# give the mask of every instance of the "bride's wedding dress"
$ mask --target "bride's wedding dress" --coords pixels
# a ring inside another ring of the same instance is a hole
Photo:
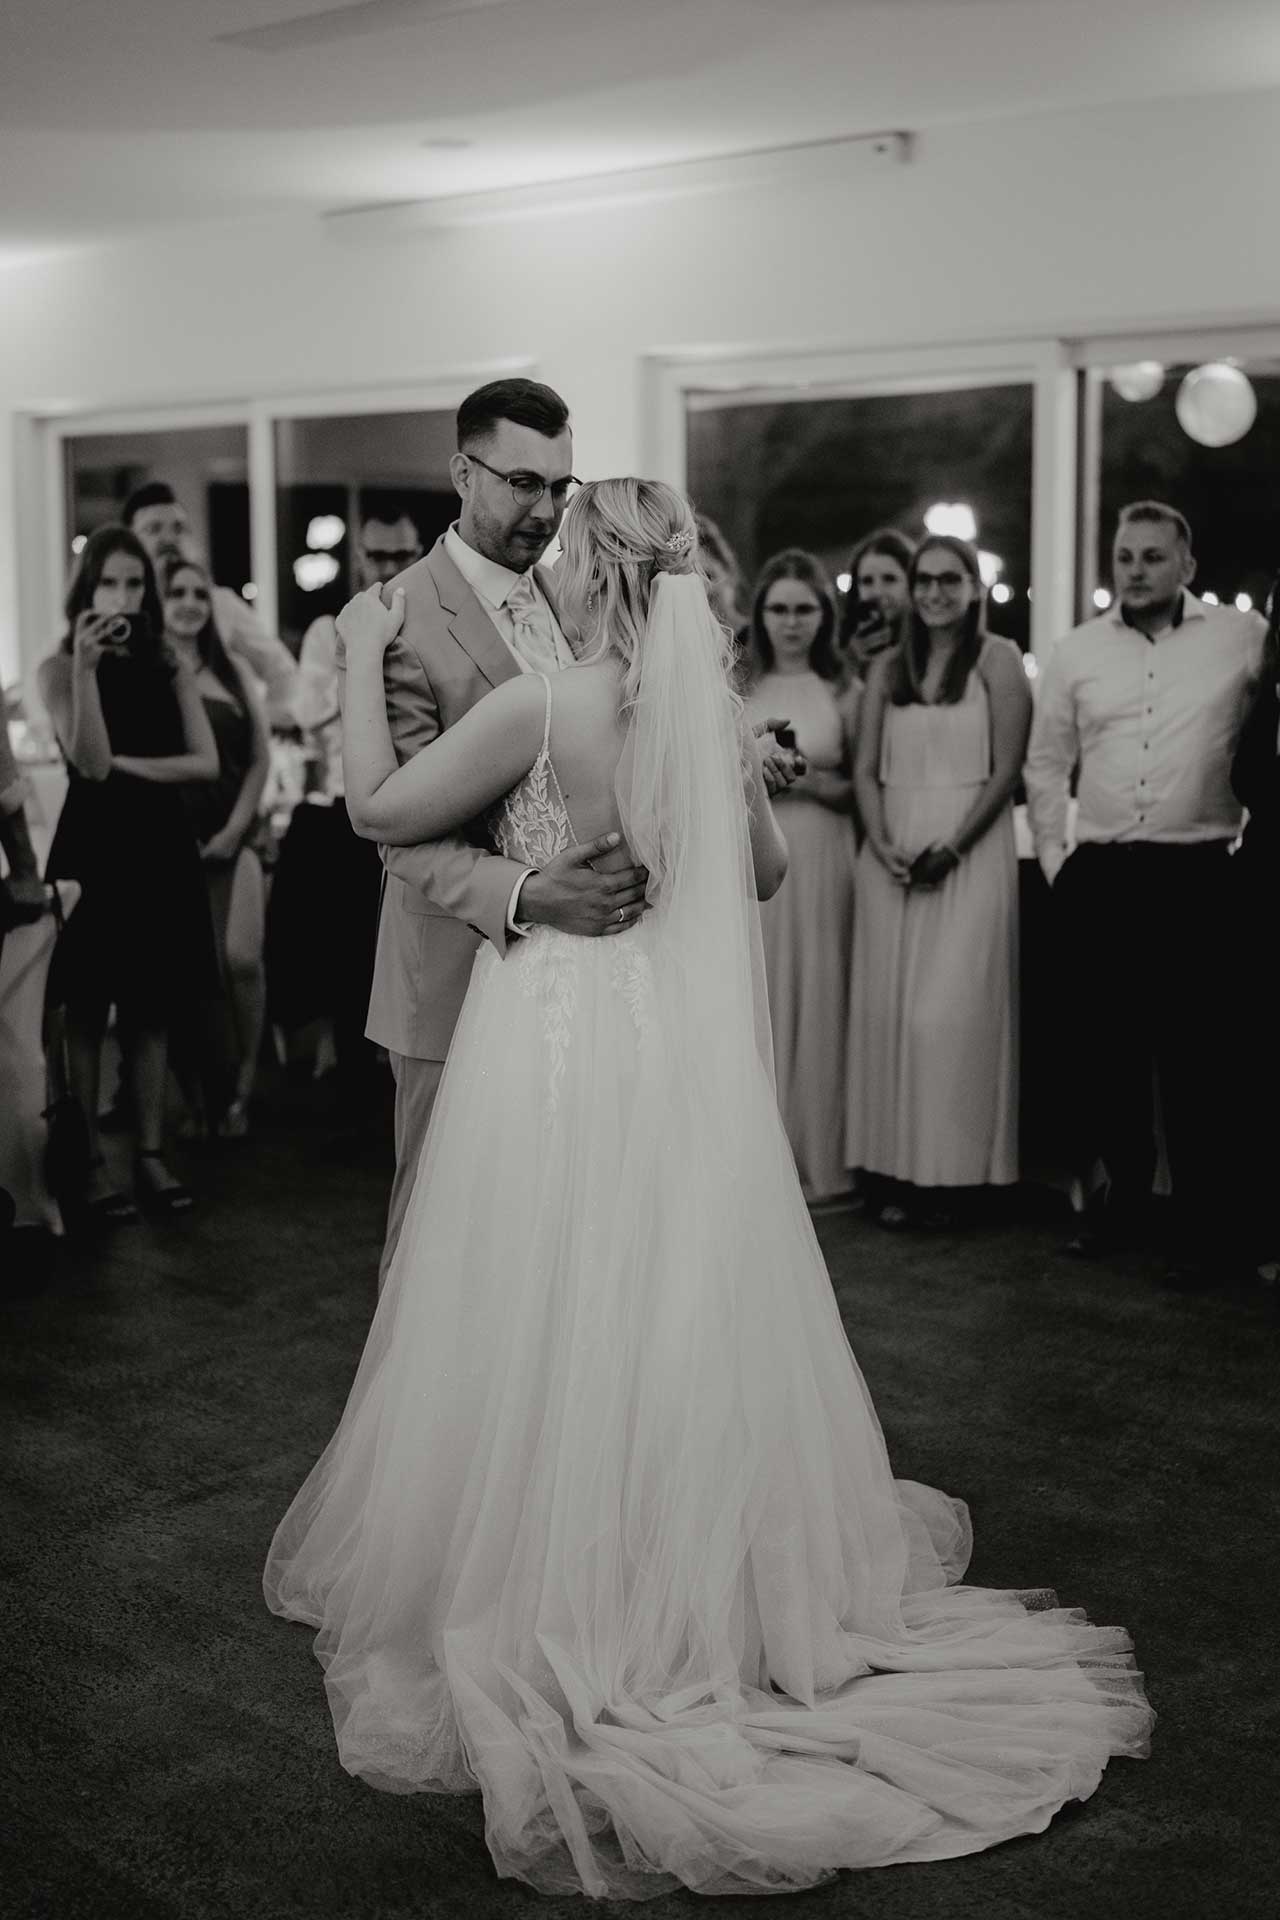
[[[960,1585],[971,1544],[964,1504],[892,1475],[878,1420],[842,1328],[774,1100],[751,990],[740,772],[732,743],[698,738],[723,712],[709,683],[688,700],[688,661],[652,645],[671,673],[661,724],[635,724],[619,787],[630,844],[674,879],[633,931],[594,941],[538,929],[503,960],[487,944],[479,953],[401,1239],[341,1424],[276,1533],[264,1580],[272,1609],[315,1627],[343,1766],[388,1791],[482,1790],[488,1843],[499,1871],[549,1892],[644,1898],[684,1885],[706,1893],[785,1892],[852,1868],[961,1855],[1044,1827],[1063,1802],[1091,1794],[1110,1755],[1144,1753],[1151,1719],[1126,1635],[1035,1595]],[[498,810],[497,839],[510,858],[537,866],[574,839],[546,740],[534,767]]]

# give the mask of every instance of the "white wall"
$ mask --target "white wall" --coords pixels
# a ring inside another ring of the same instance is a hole
[[[368,250],[336,247],[310,217],[194,230],[0,273],[0,678],[44,652],[50,636],[20,629],[15,520],[41,503],[14,498],[15,414],[35,410],[212,400],[490,374],[505,364],[527,361],[568,396],[575,414],[579,473],[632,469],[646,456],[645,357],[917,344],[1280,318],[1275,216],[1280,178],[1280,112],[1274,95],[1260,93],[947,128],[923,136],[910,166],[821,185],[802,197],[764,191],[437,233]]]

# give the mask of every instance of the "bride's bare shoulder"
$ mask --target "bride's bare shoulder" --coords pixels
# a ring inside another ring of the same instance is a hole
[[[566,704],[579,711],[596,713],[618,708],[621,697],[621,672],[615,661],[588,661],[564,670],[557,679],[556,705]]]

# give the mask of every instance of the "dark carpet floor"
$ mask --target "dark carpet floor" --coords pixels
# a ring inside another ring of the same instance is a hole
[[[465,1913],[473,1920],[550,1920],[592,1911],[583,1901],[548,1901],[492,1874],[477,1797],[378,1795],[339,1770],[310,1633],[271,1618],[260,1600],[259,1572],[273,1526],[335,1424],[368,1323],[389,1161],[389,1132],[341,1133],[324,1091],[272,1086],[255,1140],[186,1162],[203,1204],[186,1222],[126,1227],[99,1245],[3,1258],[3,1457],[0,1913],[64,1920],[406,1920]],[[1085,1269],[1057,1256],[1064,1220],[1046,1203],[985,1231],[893,1238],[849,1213],[819,1223],[846,1324],[878,1404],[897,1471],[965,1495],[978,1535],[971,1578],[988,1585],[1055,1585],[1063,1600],[1132,1630],[1160,1719],[1149,1763],[1115,1762],[1090,1802],[1067,1810],[1045,1834],[962,1860],[852,1875],[780,1906],[831,1920],[1032,1920],[1273,1915],[1280,1911],[1276,1562],[1279,1322],[1263,1294],[1240,1285],[1214,1297],[1167,1297],[1142,1261]],[[683,1894],[649,1903],[652,1920],[708,1907]],[[758,1902],[718,1901],[714,1910],[762,1913]]]

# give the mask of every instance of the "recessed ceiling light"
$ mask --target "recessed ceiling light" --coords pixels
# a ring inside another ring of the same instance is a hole
[[[467,149],[474,144],[470,139],[458,136],[433,136],[423,139],[420,144],[423,148],[442,151],[453,151]]]

